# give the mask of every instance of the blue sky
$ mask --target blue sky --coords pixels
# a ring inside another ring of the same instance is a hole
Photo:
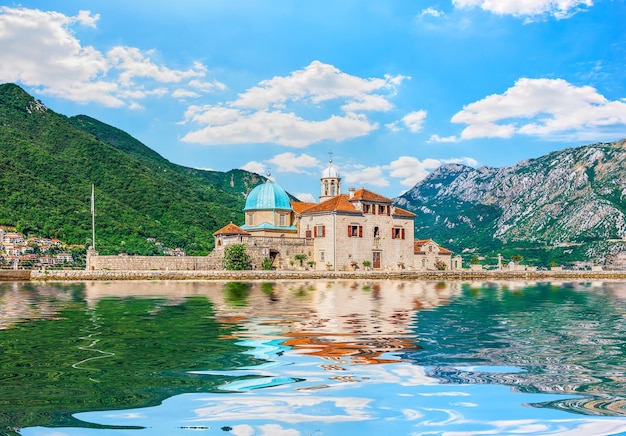
[[[16,82],[57,112],[68,115],[86,114],[126,131],[171,161],[186,166],[224,171],[237,167],[263,173],[267,172],[288,191],[309,202],[319,196],[319,176],[332,150],[334,163],[343,178],[342,189],[365,187],[390,197],[398,196],[443,163],[459,162],[474,166],[507,166],[563,148],[626,138],[626,2],[622,0],[447,0],[221,1],[179,0],[175,2],[132,0],[85,1],[65,0],[61,2],[38,1],[6,2],[0,7],[0,82]]]

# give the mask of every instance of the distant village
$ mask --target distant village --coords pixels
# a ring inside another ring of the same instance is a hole
[[[5,228],[0,228],[0,260],[3,267],[18,268],[37,268],[74,266],[77,260],[73,256],[70,250],[73,248],[85,248],[82,246],[67,246],[61,241],[56,239],[40,238],[27,238],[13,229]]]
[[[57,239],[34,237],[28,237],[9,227],[0,227],[0,268],[7,269],[35,269],[58,268],[85,268],[84,245],[69,245]],[[188,256],[182,248],[169,248],[155,238],[147,238],[148,241],[154,243],[165,256]]]

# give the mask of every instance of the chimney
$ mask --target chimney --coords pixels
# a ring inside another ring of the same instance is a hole
[[[350,200],[353,199],[355,193],[355,189],[354,187],[350,187],[348,190],[349,194],[349,198]]]

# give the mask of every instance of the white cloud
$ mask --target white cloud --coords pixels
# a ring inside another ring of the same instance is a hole
[[[428,8],[422,10],[419,16],[421,18],[430,16],[431,17],[438,18],[446,15],[445,14],[445,13],[432,7],[428,7]]]
[[[201,95],[193,91],[182,89],[177,89],[172,92],[172,97],[177,98],[183,99],[190,98],[196,98],[200,96]]]
[[[261,163],[256,161],[251,161],[240,167],[240,169],[258,174],[263,175],[265,175],[266,171],[266,167]]]
[[[433,170],[441,166],[441,161],[434,159],[426,159],[422,161],[414,157],[407,156],[403,156],[389,164],[390,174],[391,177],[401,179],[400,184],[404,186],[411,187],[415,185],[419,181],[423,179]]]
[[[179,70],[174,70],[153,63],[148,56],[136,48],[129,47],[117,46],[107,52],[107,58],[111,66],[121,72],[118,79],[121,84],[126,86],[133,85],[133,79],[140,78],[145,78],[152,79],[160,83],[179,83],[185,79],[192,78],[203,77],[206,73],[206,68],[200,64],[195,63],[193,68],[185,71]]]
[[[593,6],[593,0],[487,0],[453,0],[454,6],[460,8],[477,7],[501,15],[510,15],[518,17],[529,17],[545,15],[550,15],[558,19],[566,18],[588,7]]]
[[[441,161],[445,164],[456,163],[465,165],[473,167],[478,167],[479,163],[476,159],[469,157],[463,157],[459,158],[455,158],[445,159]]]
[[[494,137],[509,138],[517,134],[565,140],[589,140],[613,139],[626,136],[626,103],[622,101],[609,101],[594,88],[589,86],[577,87],[562,79],[534,79],[522,78],[502,94],[495,94],[468,105],[452,117],[452,122],[468,124],[461,134],[461,139],[468,139]]]
[[[314,143],[328,139],[339,141],[365,135],[376,128],[377,124],[371,124],[364,115],[349,114],[343,117],[334,115],[323,121],[307,121],[293,114],[276,111],[272,112],[258,112],[249,114],[236,111],[228,113],[232,114],[237,113],[237,117],[228,123],[215,125],[211,124],[200,130],[190,132],[182,138],[183,141],[210,145],[225,144],[270,143],[299,148],[306,147]],[[233,111],[226,108],[219,108],[220,114],[224,110]],[[208,112],[212,114],[215,108],[211,108]],[[197,118],[203,118],[203,113]]]
[[[206,92],[212,91],[215,89],[224,90],[226,89],[226,85],[220,82],[216,81],[206,81],[196,79],[189,81],[188,85],[193,88]]]
[[[406,115],[400,120],[386,125],[386,127],[395,132],[402,130],[402,126],[407,129],[412,133],[416,133],[421,131],[424,121],[427,115],[427,111],[423,110],[419,110],[410,113]]]
[[[418,132],[422,129],[422,125],[428,113],[424,110],[419,110],[421,111],[412,112],[403,117],[401,121],[402,121],[407,128],[408,128],[410,132],[414,133]]]
[[[352,171],[348,170],[345,174],[344,178],[346,183],[356,187],[356,186],[365,185],[380,187],[384,187],[389,186],[389,182],[385,177],[383,173],[384,167],[380,166],[369,167],[357,166]]]
[[[474,167],[479,164],[475,159],[467,157],[455,158],[441,160],[429,158],[422,160],[409,156],[402,156],[390,163],[386,168],[390,170],[390,177],[400,179],[400,185],[408,187],[412,187],[417,183],[425,178],[434,170],[444,164],[453,163],[459,163]]]
[[[362,78],[344,73],[335,67],[314,60],[310,65],[287,76],[279,76],[263,81],[239,95],[236,100],[219,105],[190,107],[183,121],[197,123],[201,127],[184,136],[183,141],[212,145],[251,143],[272,143],[292,147],[305,147],[324,140],[340,141],[366,135],[378,128],[378,124],[369,120],[361,111],[388,111],[393,107],[389,98],[395,94],[397,86],[409,77],[386,75],[382,78]],[[329,115],[324,104],[331,102],[343,112]],[[318,114],[306,118],[296,113],[295,106]]]
[[[316,168],[320,165],[320,161],[318,159],[306,154],[302,154],[298,156],[290,152],[277,155],[270,159],[268,161],[277,172],[281,172],[302,173],[307,172],[302,168]]]
[[[242,94],[232,105],[236,107],[263,110],[275,106],[281,107],[288,101],[309,100],[313,103],[319,103],[330,100],[345,99],[358,102],[368,98],[372,93],[380,91],[393,91],[405,76],[366,79],[344,73],[334,66],[317,61],[313,61],[310,65],[301,70],[294,71],[291,75],[283,77],[278,76],[261,82],[260,86],[254,87]]]
[[[427,142],[432,143],[451,143],[458,142],[458,137],[453,135],[453,136],[442,137],[436,134],[433,134]]]
[[[298,193],[294,196],[298,199],[303,202],[310,203],[316,203],[317,201],[315,197],[312,194],[308,193]]]
[[[39,92],[78,102],[94,102],[112,107],[129,106],[134,108],[138,105],[133,98],[155,95],[154,88],[161,88],[160,84],[181,84],[183,80],[204,78],[207,70],[202,64],[194,63],[191,69],[177,70],[150,61],[150,52],[143,52],[137,48],[120,46],[114,47],[105,54],[90,46],[83,46],[73,33],[74,26],[95,28],[100,16],[87,11],[80,11],[77,16],[68,16],[55,12],[45,12],[35,9],[0,7],[0,82],[13,82],[40,88]],[[132,91],[141,93],[130,99],[126,94]]]

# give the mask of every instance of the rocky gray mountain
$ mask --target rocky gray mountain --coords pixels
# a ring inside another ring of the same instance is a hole
[[[611,143],[598,143],[554,152],[539,158],[522,161],[512,167],[495,168],[483,167],[476,169],[458,164],[442,166],[397,199],[396,204],[416,213],[416,238],[431,237],[455,250],[491,255],[498,251],[515,252],[538,263],[589,260],[598,263],[610,262],[617,255],[626,250],[626,139]]]

